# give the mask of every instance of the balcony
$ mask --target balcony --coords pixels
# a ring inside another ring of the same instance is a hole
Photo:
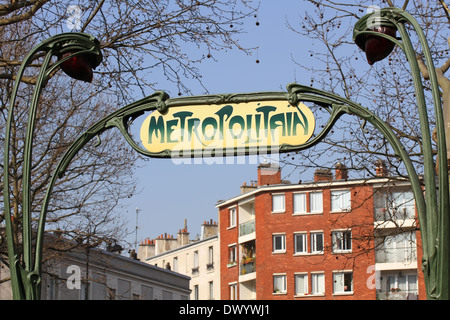
[[[391,187],[384,189],[380,189],[374,193],[373,202],[374,200],[374,218],[376,222],[380,223],[392,221],[391,222],[414,220],[416,216],[416,211],[413,193],[412,192],[409,187]]]
[[[239,286],[240,294],[240,299],[243,300],[256,300],[256,279],[254,278],[243,282],[241,281]]]
[[[240,224],[239,227],[239,236],[241,237],[255,232],[255,220],[251,220]]]
[[[241,251],[240,258],[239,271],[239,275],[240,281],[248,281],[254,279],[256,276],[256,257],[255,244],[255,240],[250,240],[240,245]]]

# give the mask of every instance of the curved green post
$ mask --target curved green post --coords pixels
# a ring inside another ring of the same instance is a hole
[[[378,11],[364,16],[355,25],[353,39],[357,42],[368,34],[388,39],[393,42],[403,50],[410,65],[413,78],[421,129],[424,164],[424,173],[426,206],[423,212],[419,212],[419,219],[422,237],[422,243],[424,252],[422,266],[424,274],[428,299],[449,299],[449,248],[450,244],[449,231],[449,189],[446,140],[442,105],[436,73],[429,46],[423,31],[415,18],[403,10],[396,8],[385,8]],[[429,73],[436,121],[439,169],[438,176],[438,183],[436,186],[436,169],[434,164],[431,139],[427,109],[419,65],[405,23],[409,23],[417,33]],[[380,24],[394,26],[400,33],[401,41],[387,35],[369,30],[367,23],[369,19],[374,20],[375,24]]]
[[[18,72],[9,103],[8,117],[6,124],[4,151],[4,172],[3,187],[6,234],[12,286],[13,299],[36,299],[40,297],[41,272],[37,272],[40,261],[33,259],[33,246],[31,221],[32,217],[31,208],[31,177],[32,143],[36,121],[38,101],[43,90],[52,73],[66,61],[77,55],[88,54],[96,58],[96,66],[100,63],[102,58],[99,48],[99,43],[95,38],[87,34],[79,33],[67,33],[52,37],[35,47],[25,58]],[[45,56],[35,86],[30,105],[24,152],[23,175],[23,200],[22,209],[23,213],[22,224],[23,261],[21,261],[14,239],[11,217],[9,177],[9,161],[11,130],[15,103],[21,79],[27,66],[32,62],[38,52],[44,52]],[[51,59],[59,54],[72,50],[76,52],[52,64]],[[35,247],[36,252],[40,252],[43,248]]]

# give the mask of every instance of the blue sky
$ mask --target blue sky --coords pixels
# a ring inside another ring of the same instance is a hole
[[[137,170],[138,188],[141,192],[124,203],[122,211],[128,222],[130,232],[134,230],[136,222],[136,208],[140,209],[138,217],[138,243],[146,238],[153,238],[165,233],[176,235],[186,219],[192,238],[200,232],[200,225],[205,220],[218,220],[218,213],[215,205],[218,200],[228,199],[239,194],[241,185],[257,179],[257,162],[255,158],[224,159],[224,164],[208,164],[200,160],[201,164],[190,164],[178,165],[167,159],[149,159]],[[257,18],[249,19],[245,25],[247,33],[239,36],[241,45],[247,47],[260,47],[251,57],[237,50],[214,54],[214,60],[210,59],[198,65],[204,84],[210,93],[243,93],[267,91],[285,91],[286,85],[292,82],[309,84],[312,77],[292,61],[292,56],[297,61],[307,64],[313,63],[307,48],[313,44],[290,30],[286,25],[286,21],[298,26],[307,9],[306,1],[290,0],[274,1],[262,0]],[[162,89],[175,98],[177,91],[176,85],[161,84]],[[204,89],[194,84],[191,86],[194,96],[203,94]],[[133,244],[135,237],[134,232],[126,239]],[[261,25],[256,25],[257,20]]]

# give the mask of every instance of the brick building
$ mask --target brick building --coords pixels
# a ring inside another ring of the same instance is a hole
[[[252,184],[242,186],[240,195],[219,203],[220,253],[221,299],[295,299],[299,300],[312,299],[425,299],[425,292],[420,265],[420,233],[416,232],[417,226],[414,202],[408,181],[385,177],[386,173],[382,163],[377,163],[376,178],[361,180],[349,180],[345,166],[337,163],[334,177],[330,170],[316,170],[313,182],[294,184],[281,180],[281,170],[277,165],[260,165],[258,169],[258,181],[256,185]]]

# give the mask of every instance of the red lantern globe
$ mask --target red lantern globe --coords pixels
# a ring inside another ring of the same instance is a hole
[[[80,80],[87,82],[91,82],[93,78],[93,70],[97,65],[94,58],[88,53],[76,55],[61,63],[61,69],[69,76],[75,79]],[[69,51],[62,53],[59,57],[59,61],[75,53],[74,51]]]
[[[384,37],[378,36],[371,34],[360,34],[357,38],[355,42],[366,54],[367,60],[370,65],[373,65],[375,62],[380,61],[387,57],[393,50],[395,46],[395,43]],[[395,38],[397,29],[393,26],[378,26],[369,30],[387,35]]]

